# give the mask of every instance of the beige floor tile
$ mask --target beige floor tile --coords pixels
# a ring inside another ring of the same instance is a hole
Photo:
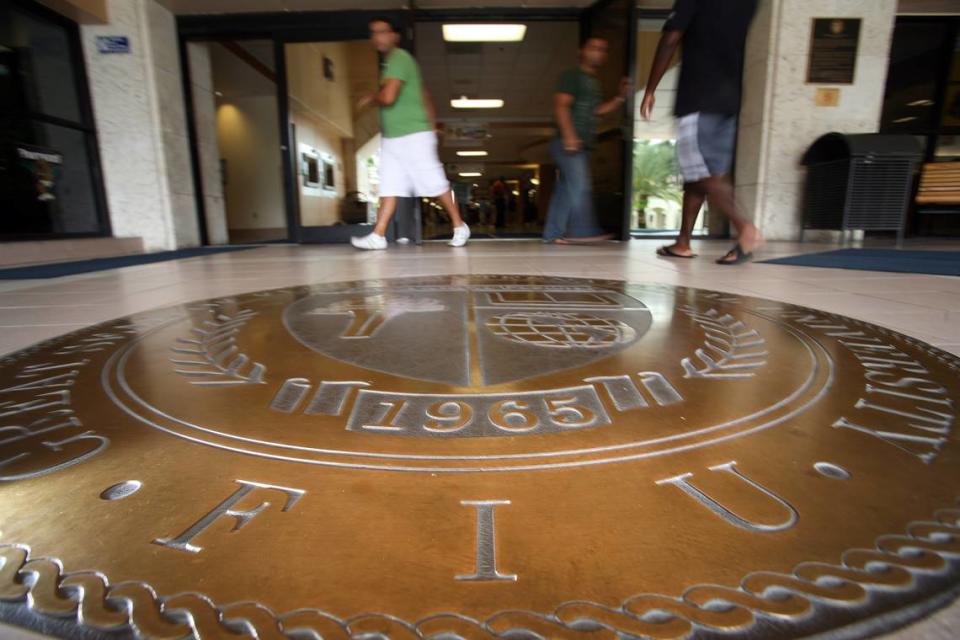
[[[80,329],[89,325],[66,324],[55,324],[51,325],[40,325],[9,327],[0,327],[0,354],[5,354],[22,349],[47,339],[51,338]]]
[[[950,353],[960,356],[960,343],[944,343],[936,344],[933,345],[939,348]]]
[[[871,322],[903,330],[914,330],[933,337],[939,342],[949,343],[960,342],[960,311],[925,310],[901,313],[880,313],[870,318]]]
[[[892,300],[921,307],[953,311],[960,311],[960,292],[954,292],[938,290],[934,291],[901,292],[895,293],[880,292],[868,294],[875,297]],[[936,282],[933,286],[939,286]]]

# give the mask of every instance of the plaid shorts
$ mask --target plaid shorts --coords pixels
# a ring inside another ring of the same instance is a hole
[[[730,173],[736,140],[737,122],[736,116],[699,112],[680,117],[678,123],[677,155],[684,183],[696,182],[711,177]]]

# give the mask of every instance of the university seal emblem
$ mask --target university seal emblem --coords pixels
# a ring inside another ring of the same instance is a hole
[[[0,617],[66,637],[223,638],[732,638],[865,637],[900,626],[953,599],[960,574],[960,447],[955,436],[960,360],[931,346],[869,323],[782,303],[702,290],[587,279],[487,275],[348,282],[250,293],[142,313],[51,340],[0,359]]]

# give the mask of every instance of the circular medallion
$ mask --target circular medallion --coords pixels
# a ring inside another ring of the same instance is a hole
[[[79,634],[131,630],[144,637],[342,638],[377,635],[395,638],[591,637],[606,638],[792,638],[826,633],[856,638],[896,627],[951,599],[960,575],[960,447],[954,434],[960,360],[930,346],[869,323],[781,303],[701,290],[586,279],[490,275],[366,281],[263,291],[143,313],[54,339],[0,360],[0,595],[0,615],[39,625],[56,615]]]

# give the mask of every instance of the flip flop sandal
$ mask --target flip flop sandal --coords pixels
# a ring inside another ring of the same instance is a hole
[[[746,253],[738,243],[722,258],[717,260],[716,263],[720,265],[739,265],[751,261],[753,258],[753,252]],[[729,261],[729,259],[732,255],[733,259]]]
[[[697,254],[683,255],[675,252],[667,246],[660,246],[656,252],[658,256],[664,257],[686,259],[692,259],[697,257]]]

